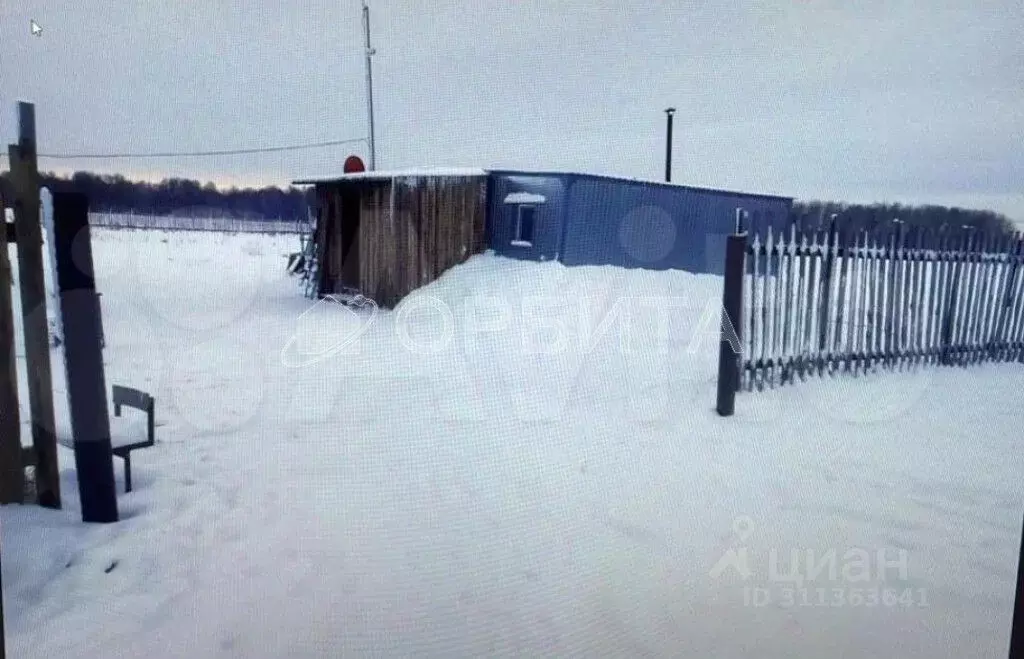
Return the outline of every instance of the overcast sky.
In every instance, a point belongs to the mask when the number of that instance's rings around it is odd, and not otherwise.
[[[665,0],[645,3],[515,0],[371,0],[378,168],[455,165],[579,171],[658,179],[664,174],[665,107],[677,107],[673,180],[696,185],[837,200],[925,202],[995,209],[1024,222],[1024,13],[1019,0],[836,2],[765,1],[709,3]],[[367,122],[360,0],[132,0],[0,0],[0,133],[7,143],[16,138],[15,100],[36,102],[41,154],[155,152],[251,148],[364,137]],[[86,169],[148,177],[181,176],[224,183],[285,184],[292,179],[340,172],[345,155],[366,150],[358,143],[309,151],[193,159],[41,160],[44,170]],[[30,18],[44,27],[41,38],[30,35]]]

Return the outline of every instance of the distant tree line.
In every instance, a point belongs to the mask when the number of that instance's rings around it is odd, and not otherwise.
[[[837,227],[858,231],[887,230],[895,225],[894,220],[899,220],[905,228],[926,228],[936,231],[961,232],[965,226],[986,234],[996,234],[1009,233],[1020,230],[1007,216],[987,210],[969,210],[932,205],[914,206],[895,204],[877,204],[867,205],[817,201],[795,202],[793,206],[793,219],[804,226],[828,228],[832,214],[836,215]]]
[[[157,183],[130,180],[121,175],[101,175],[88,172],[76,172],[70,176],[60,176],[50,173],[41,173],[41,184],[52,191],[73,190],[88,195],[91,210],[98,212],[133,212],[141,214],[195,216],[211,215],[234,218],[298,220],[306,218],[308,191],[294,187],[284,189],[272,186],[257,189],[219,188],[212,183],[203,184],[198,181],[180,178],[169,178]],[[0,175],[0,192],[6,200],[13,197],[7,171]]]

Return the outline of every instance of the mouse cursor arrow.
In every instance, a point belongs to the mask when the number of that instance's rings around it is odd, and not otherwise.
[[[42,35],[42,28],[35,20],[30,20],[30,30],[32,35],[38,37]]]

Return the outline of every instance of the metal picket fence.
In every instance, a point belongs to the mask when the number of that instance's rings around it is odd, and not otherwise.
[[[834,216],[829,229],[799,229],[795,223],[786,232],[739,233],[729,238],[725,284],[722,352],[719,373],[720,413],[731,414],[731,402],[722,400],[732,390],[760,390],[814,377],[842,373],[856,375],[883,370],[901,370],[922,365],[965,365],[994,361],[1024,361],[1024,239],[1020,233],[984,235],[968,227],[938,231],[906,226],[898,220],[870,231],[844,230]]]
[[[237,233],[276,233],[299,234],[309,232],[308,220],[272,220],[209,216],[164,216],[147,214],[92,212],[89,219],[92,226],[111,228],[198,231],[211,231]]]

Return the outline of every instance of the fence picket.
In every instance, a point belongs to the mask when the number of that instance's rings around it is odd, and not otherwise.
[[[928,296],[928,276],[930,262],[927,257],[931,235],[929,230],[921,229],[918,234],[916,263],[917,277],[917,293],[918,297],[916,331],[915,336],[916,352],[913,362],[916,368],[922,364],[926,348],[925,343],[927,320],[927,310],[930,303]]]
[[[758,316],[757,309],[758,296],[757,292],[758,278],[758,259],[760,258],[761,238],[755,231],[752,252],[754,257],[751,261],[751,302],[749,306],[751,317],[750,350],[749,365],[748,369],[749,379],[745,390],[754,391],[754,383],[756,379],[757,362],[755,357],[757,353],[757,320]]]
[[[796,224],[795,220],[791,222],[789,242],[786,248],[786,264],[785,313],[783,328],[783,349],[785,361],[781,374],[781,381],[784,385],[792,376],[793,361],[792,357],[793,353],[790,334],[795,307],[793,300],[793,291],[794,261],[797,247],[796,238]]]
[[[984,362],[992,360],[992,346],[995,340],[995,332],[1000,302],[1002,298],[1008,255],[1012,245],[1008,235],[1000,235],[995,243],[990,269],[992,281],[987,302],[987,314],[984,338],[984,344],[981,349],[981,356],[980,360]]]
[[[970,346],[964,364],[974,364],[977,355],[984,316],[987,290],[987,263],[985,256],[989,250],[990,237],[983,234],[979,236],[979,250],[976,268],[976,284],[974,288],[975,299],[974,304],[974,313],[971,324],[970,337]]]
[[[1022,342],[1024,338],[1024,261],[1018,258],[1016,271],[1017,277],[1017,285],[1013,302],[1013,320],[1010,330],[1006,360],[1011,361],[1019,361],[1024,352]],[[1021,253],[1021,248],[1018,248],[1018,253]]]
[[[772,242],[772,232],[770,224],[767,229],[765,241],[762,246],[763,258],[762,268],[763,272],[762,277],[761,297],[760,350],[757,367],[758,379],[758,390],[764,390],[768,370],[767,357],[769,338],[768,308],[769,304],[769,286],[771,282],[770,269]]]
[[[844,324],[846,320],[847,290],[847,270],[851,247],[848,243],[848,231],[839,230],[836,241],[837,247],[838,271],[838,277],[836,297],[835,330],[832,339],[832,353],[829,366],[830,374],[838,370],[840,360],[844,361],[848,370],[849,360],[843,358],[850,353],[849,334]]]
[[[1004,236],[995,233],[989,240],[989,254],[986,261],[985,274],[984,278],[985,288],[982,317],[978,335],[978,344],[975,351],[974,360],[975,364],[987,361],[987,355],[991,339],[991,327],[994,308],[993,297],[998,294],[998,287],[1000,283],[1000,261],[998,255],[1000,255],[1005,245]]]
[[[928,292],[928,306],[925,314],[924,335],[924,354],[922,362],[927,365],[933,362],[935,347],[937,343],[935,339],[937,324],[936,319],[941,312],[940,290],[942,263],[942,236],[933,232],[929,232],[927,242],[930,251],[934,252],[934,258],[925,261],[929,275]]]
[[[1004,301],[1012,281],[1011,275],[1016,247],[1016,234],[1007,234],[1004,238],[1003,245],[1000,249],[999,272],[999,284],[992,300],[993,309],[990,330],[990,340],[988,348],[988,360],[993,361],[998,361],[998,348],[1001,338],[1004,316]]]
[[[817,278],[818,232],[811,232],[811,242],[808,252],[808,271],[806,291],[807,295],[807,301],[805,315],[805,326],[803,331],[802,348],[802,354],[800,366],[800,374],[802,380],[806,379],[807,370],[812,358],[812,332],[814,319],[815,299],[815,289]]]
[[[861,271],[859,287],[860,291],[860,308],[858,315],[860,326],[858,333],[860,342],[859,359],[853,374],[865,374],[866,370],[869,351],[870,331],[869,316],[873,299],[871,295],[871,270],[873,261],[869,250],[868,231],[862,230],[860,239],[861,249],[860,267]]]
[[[952,312],[953,318],[953,333],[950,344],[950,357],[949,364],[952,365],[956,363],[962,350],[962,330],[967,296],[964,290],[969,284],[970,265],[967,257],[968,251],[971,247],[971,238],[965,231],[963,241],[963,247],[959,254],[954,255],[955,262],[953,286]]]
[[[911,317],[909,341],[909,351],[906,364],[912,369],[916,369],[921,351],[921,341],[922,309],[924,303],[922,285],[922,268],[923,262],[921,258],[922,248],[922,242],[924,238],[923,231],[920,227],[914,227],[909,258],[911,278]]]
[[[905,349],[908,301],[906,250],[907,235],[903,224],[901,222],[898,226],[898,237],[896,246],[895,267],[896,274],[894,283],[893,306],[894,345],[892,366],[894,370],[902,370],[904,353]]]
[[[908,254],[911,289],[911,321],[908,327],[908,352],[906,364],[911,370],[916,370],[917,360],[920,353],[921,322],[922,318],[921,311],[924,301],[922,286],[922,262],[921,258],[923,234],[923,228],[914,226]]]
[[[801,227],[800,240],[796,248],[798,277],[795,295],[792,301],[794,308],[794,324],[791,329],[791,338],[793,353],[793,370],[791,376],[791,380],[795,379],[800,373],[800,363],[803,347],[803,330],[807,306],[803,304],[806,294],[806,278],[809,260],[807,253],[809,246],[807,234],[802,231],[802,224]]]
[[[829,302],[831,298],[831,276],[832,260],[830,251],[831,241],[831,234],[829,229],[822,228],[818,234],[818,242],[819,246],[817,274],[814,305],[814,325],[811,338],[811,343],[813,357],[810,372],[822,376],[823,366],[827,353],[827,343],[829,320]]]
[[[868,356],[865,373],[873,372],[876,367],[880,342],[880,321],[881,303],[880,299],[881,287],[881,263],[877,232],[877,228],[872,230],[868,237],[870,241],[869,254],[869,296],[867,306],[868,319],[866,328],[868,343],[867,352]]]
[[[915,245],[917,238],[918,231],[916,227],[910,227],[907,233],[907,237],[904,256],[905,266],[906,304],[905,314],[906,318],[904,333],[904,349],[902,359],[902,368],[909,368],[913,359],[915,347],[914,337],[916,330],[916,311],[918,303],[917,294]]]
[[[975,314],[974,310],[976,302],[977,264],[976,254],[980,248],[979,244],[980,238],[979,234],[971,231],[970,246],[966,255],[966,261],[967,265],[966,274],[967,279],[966,284],[962,289],[963,293],[963,311],[960,336],[960,350],[957,361],[960,366],[966,365],[966,361],[970,351],[971,329]]]
[[[935,354],[931,357],[934,364],[944,363],[942,349],[945,344],[946,320],[949,313],[950,293],[952,286],[952,277],[954,266],[951,256],[953,248],[953,236],[945,231],[942,235],[942,256],[939,262],[939,289],[935,302],[936,306],[935,319]]]
[[[961,246],[959,255],[955,256],[951,251],[948,255],[950,260],[950,266],[948,274],[948,295],[944,311],[942,347],[942,364],[949,366],[955,357],[957,333],[959,302],[959,290],[964,261],[959,257],[965,253],[968,245],[966,233],[960,242]]]
[[[1011,240],[1016,243],[1016,248],[1008,258],[1007,280],[1001,302],[999,326],[997,333],[997,341],[996,358],[1000,360],[1005,359],[1009,353],[1010,337],[1012,333],[1013,303],[1015,299],[1014,295],[1017,289],[1017,278],[1021,254],[1024,249],[1024,240],[1018,231]]]
[[[999,308],[997,323],[995,345],[995,360],[1002,361],[1006,353],[1005,349],[1008,342],[1012,307],[1019,268],[1018,265],[1024,243],[1019,232],[1015,232],[1009,239],[1010,247],[1007,251],[1005,274],[1005,282],[1003,288],[1003,294],[998,302]]]
[[[895,303],[897,269],[897,257],[898,235],[894,232],[890,238],[885,261],[887,267],[885,307],[884,314],[885,319],[884,336],[884,350],[883,367],[889,369],[893,367],[894,357],[896,348],[895,335],[895,315],[896,310]]]
[[[890,356],[890,366],[894,371],[899,367],[902,350],[902,334],[904,321],[903,310],[905,306],[906,290],[903,281],[905,273],[903,265],[903,242],[905,238],[903,231],[903,223],[897,223],[896,244],[893,254],[893,290],[891,311],[893,324],[892,354]]]
[[[855,230],[850,232],[849,237],[850,252],[849,271],[850,303],[848,313],[849,334],[848,343],[848,356],[845,363],[844,371],[856,374],[856,361],[860,346],[860,320],[859,316],[861,259],[859,248],[859,233]]]
[[[986,349],[986,360],[995,362],[1003,316],[1003,302],[1009,282],[1008,276],[1010,272],[1013,244],[1013,235],[1004,236],[999,248],[998,263],[996,270],[998,280],[991,301],[992,310]]]
[[[785,234],[780,229],[775,240],[773,253],[770,261],[774,275],[773,298],[771,316],[771,340],[770,376],[769,381],[770,385],[773,389],[778,382],[781,369],[782,348],[781,335],[781,299],[784,273],[783,264],[783,253],[785,246]]]
[[[949,237],[944,228],[941,229],[937,238],[937,247],[938,255],[934,265],[935,275],[935,296],[931,321],[932,326],[931,333],[931,351],[929,363],[938,364],[940,360],[939,350],[940,351],[942,335],[942,326],[945,304],[948,298],[946,285],[948,260],[946,250],[949,243]]]
[[[965,364],[969,365],[975,362],[981,339],[980,338],[984,316],[986,296],[988,291],[986,277],[988,271],[987,262],[985,257],[990,248],[990,236],[982,234],[979,238],[979,251],[977,256],[976,273],[976,283],[974,289],[975,300],[974,307],[974,315],[972,320],[970,348],[968,352]]]
[[[965,272],[966,284],[961,287],[962,303],[962,309],[958,359],[957,363],[962,366],[969,349],[969,332],[975,295],[974,290],[976,267],[974,255],[977,248],[978,234],[971,232],[969,242],[970,246],[966,255],[966,267]]]
[[[900,300],[899,342],[900,346],[897,356],[897,365],[900,372],[906,367],[911,347],[910,337],[912,332],[913,314],[913,292],[911,250],[913,238],[913,226],[903,231],[900,260],[901,265]]]
[[[1024,260],[1020,256],[1016,261],[1016,281],[1015,296],[1012,301],[1013,315],[1013,322],[1009,329],[1009,335],[1006,359],[1012,360],[1020,345],[1020,333],[1024,331]],[[1017,254],[1024,254],[1024,250],[1019,245]],[[1019,234],[1019,240],[1024,241],[1024,234]]]

